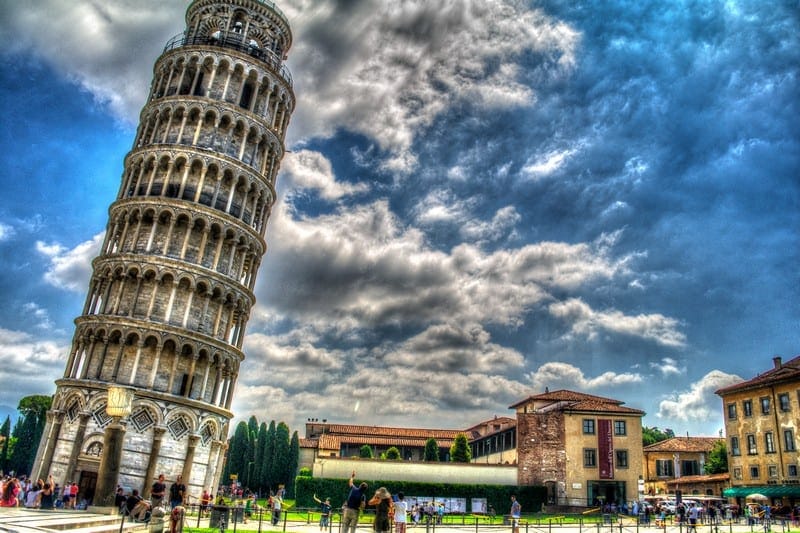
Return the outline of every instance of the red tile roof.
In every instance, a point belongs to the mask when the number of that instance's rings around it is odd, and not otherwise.
[[[774,360],[774,368],[763,373],[749,380],[721,388],[716,391],[716,394],[723,396],[731,393],[760,388],[767,386],[785,382],[793,382],[800,381],[800,355],[788,361],[782,362],[777,356]]]
[[[715,482],[728,482],[730,478],[730,473],[720,473],[718,474],[682,476],[682,477],[665,481],[665,485],[677,485],[699,483],[708,482],[706,483]],[[692,495],[685,495],[686,498],[692,498]]]
[[[674,437],[647,446],[643,448],[643,452],[709,452],[717,442],[724,442],[724,439],[717,437]]]
[[[514,409],[525,404],[534,402],[541,403],[546,403],[550,402],[551,405],[562,404],[557,406],[557,410],[569,411],[611,412],[618,413],[644,415],[644,411],[623,406],[623,401],[567,390],[558,390],[552,392],[548,391],[542,394],[533,395],[510,406],[510,408]]]

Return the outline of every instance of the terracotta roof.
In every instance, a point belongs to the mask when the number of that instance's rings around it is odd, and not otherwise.
[[[794,358],[783,363],[779,357],[774,358],[774,368],[763,373],[751,379],[732,385],[718,389],[715,393],[721,396],[731,393],[751,389],[761,388],[766,386],[784,382],[800,381],[800,356],[795,356]]]
[[[665,481],[666,485],[677,485],[698,483],[723,482],[729,481],[730,477],[730,473],[720,473],[718,474],[682,476],[682,477]],[[690,495],[686,495],[687,499],[692,497]]]
[[[387,427],[359,425],[339,424],[325,424],[325,434],[342,435],[375,436],[417,438],[422,438],[426,439],[431,438],[453,439],[460,433],[464,433],[464,430],[428,429]]]
[[[415,438],[387,437],[367,435],[350,435],[346,436],[338,435],[329,435],[325,434],[319,440],[319,450],[339,450],[342,444],[390,446],[424,447],[428,439],[426,438]],[[436,439],[437,445],[441,447],[448,447],[452,444],[453,439],[446,440]]]
[[[308,438],[300,438],[299,441],[299,447],[302,448],[317,448],[318,446],[318,439]]]
[[[612,412],[630,414],[646,414],[641,410],[623,406],[623,401],[567,390],[558,390],[553,392],[548,391],[542,394],[534,395],[512,405],[508,408],[516,408],[525,404],[534,402],[541,403],[562,404],[557,406],[557,410],[571,411]]]
[[[717,437],[674,437],[647,446],[643,448],[643,452],[709,452],[717,442],[724,442],[724,439]]]
[[[492,419],[481,422],[465,430],[464,432],[470,440],[487,437],[499,433],[503,432],[516,427],[516,419],[508,417],[495,417]],[[499,425],[499,429],[493,429]]]

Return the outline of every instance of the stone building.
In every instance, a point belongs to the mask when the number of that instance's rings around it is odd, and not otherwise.
[[[638,498],[643,469],[641,410],[625,407],[621,401],[564,390],[531,396],[511,406],[517,417],[496,417],[463,430],[416,429],[334,424],[311,419],[306,425],[306,437],[301,444],[301,466],[312,468],[315,477],[346,477],[355,464],[347,459],[357,456],[361,445],[368,444],[379,452],[396,445],[407,463],[385,462],[358,463],[359,475],[369,475],[376,479],[397,479],[435,482],[443,480],[442,464],[419,464],[426,440],[431,437],[436,438],[440,448],[448,450],[458,432],[466,434],[473,454],[472,465],[447,464],[447,480],[460,483],[488,483],[511,485],[542,485],[547,487],[550,503],[562,506],[584,506],[604,502],[622,504]],[[443,461],[447,457],[439,451]]]
[[[643,466],[641,418],[646,414],[640,410],[627,407],[621,401],[565,390],[559,390],[531,396],[511,406],[516,411],[517,425],[517,469],[519,485],[545,485],[548,490],[548,502],[558,505],[581,506],[612,503],[620,504],[637,499]]]
[[[685,495],[721,496],[722,490],[725,486],[724,476],[717,475],[713,477],[705,476],[705,464],[713,447],[724,439],[712,437],[690,437],[675,437],[644,447],[644,477],[645,491],[648,496],[655,496],[673,494],[675,490],[682,490]]]
[[[194,0],[186,10],[186,30],[168,42],[156,63],[150,90],[131,151],[126,156],[118,196],[111,205],[104,243],[96,258],[82,315],[78,317],[63,379],[57,380],[53,405],[36,458],[33,475],[44,478],[50,472],[58,483],[79,481],[82,497],[92,497],[103,447],[103,433],[110,420],[106,413],[107,391],[112,384],[135,388],[132,414],[127,419],[119,483],[148,492],[154,476],[164,472],[169,483],[181,473],[191,495],[199,495],[203,488],[217,486],[227,438],[231,403],[243,355],[241,347],[254,297],[256,274],[266,249],[265,230],[275,197],[275,179],[284,151],[284,136],[295,101],[290,74],[283,64],[293,39],[286,16],[269,0]]]
[[[748,494],[755,493],[763,494],[776,503],[782,499],[784,504],[792,505],[800,500],[800,476],[798,470],[800,463],[800,452],[798,448],[798,420],[800,416],[800,355],[784,363],[777,355],[773,360],[773,367],[751,379],[715,391],[722,398],[728,453],[728,465],[731,487],[724,491],[724,496],[737,499],[740,505]]]

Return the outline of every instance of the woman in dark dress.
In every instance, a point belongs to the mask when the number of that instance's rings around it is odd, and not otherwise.
[[[376,533],[386,533],[391,531],[391,517],[393,504],[390,493],[385,487],[380,487],[376,492],[372,499],[367,504],[376,506],[376,513],[373,525],[373,528]]]

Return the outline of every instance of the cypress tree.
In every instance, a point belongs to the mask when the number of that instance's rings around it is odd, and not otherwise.
[[[256,465],[255,475],[256,482],[254,483],[259,494],[263,494],[268,484],[266,481],[267,472],[266,471],[264,458],[268,435],[267,424],[263,422],[260,425],[256,443],[255,457]]]
[[[424,455],[423,460],[429,462],[437,462],[440,460],[439,455],[439,447],[437,442],[435,438],[431,437],[426,442],[424,450]]]
[[[267,431],[266,443],[264,448],[263,467],[264,476],[263,481],[265,489],[273,491],[277,488],[277,484],[273,466],[273,458],[275,446],[276,430],[277,432],[275,421],[271,421]]]
[[[467,436],[463,433],[459,433],[456,437],[450,450],[451,462],[470,463],[472,456],[471,450],[469,446]]]
[[[273,469],[275,473],[274,479],[280,484],[289,485],[291,481],[289,458],[289,428],[283,421],[277,425],[274,451],[273,456]]]
[[[297,431],[293,431],[289,446],[289,482],[287,485],[290,495],[294,498],[294,480],[298,473],[299,459],[299,436]]]
[[[2,449],[0,449],[0,469],[6,474],[9,470],[9,448],[11,433],[11,427],[10,416],[7,417],[0,429],[0,434],[3,438],[3,442]]]

